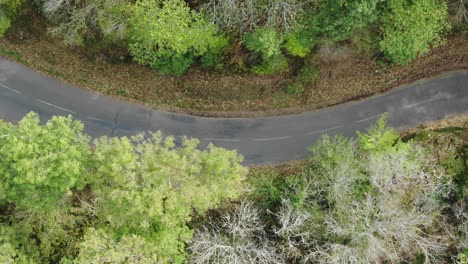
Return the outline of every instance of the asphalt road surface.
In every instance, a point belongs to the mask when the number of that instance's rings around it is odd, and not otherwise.
[[[449,114],[468,113],[468,70],[460,70],[444,74],[428,80],[422,80],[388,92],[362,100],[301,114],[266,118],[206,118],[154,110],[137,104],[117,100],[66,84],[33,71],[24,66],[0,58],[0,119],[16,122],[31,111],[38,112],[44,122],[54,115],[71,115],[84,123],[86,132],[95,138],[102,135],[119,136],[131,136],[142,132],[160,130],[166,135],[173,135],[177,137],[186,136],[200,139],[202,148],[210,143],[230,149],[237,149],[245,158],[245,165],[275,163],[305,158],[308,154],[307,148],[323,133],[334,134],[338,133],[348,136],[354,136],[357,131],[365,131],[381,114],[388,113],[389,124],[397,128],[411,127],[426,121],[440,119]]]

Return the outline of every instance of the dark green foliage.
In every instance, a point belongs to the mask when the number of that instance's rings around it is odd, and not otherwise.
[[[228,47],[229,43],[228,39],[223,37],[219,37],[212,43],[207,51],[203,56],[202,54],[201,60],[202,66],[208,68],[218,68],[222,67],[222,61],[224,53]]]
[[[158,54],[154,61],[151,65],[151,67],[157,69],[160,73],[165,74],[173,74],[180,75],[184,74],[193,63],[194,61],[194,56],[191,54],[180,55],[174,54]]]
[[[20,0],[5,0],[0,2],[0,36],[1,38],[10,27],[13,20],[14,21],[18,15],[19,9],[21,5],[22,1]]]
[[[311,64],[307,64],[303,66],[298,75],[293,79],[293,83],[287,86],[286,91],[291,94],[297,94],[302,92],[315,82],[319,77],[320,73],[316,65]]]
[[[311,11],[310,16],[309,23],[314,28],[327,40],[335,42],[345,40],[349,38],[355,30],[368,26],[375,22],[380,17],[380,4],[385,1],[381,0],[338,0],[334,1],[321,1],[317,9]]]

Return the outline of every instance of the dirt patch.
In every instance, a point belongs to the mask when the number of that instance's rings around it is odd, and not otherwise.
[[[23,34],[0,39],[0,55],[16,60],[37,70],[75,85],[119,98],[145,104],[156,109],[215,117],[254,117],[292,114],[324,107],[362,98],[388,90],[400,85],[450,70],[468,68],[468,36],[464,35],[451,36],[445,44],[434,49],[428,54],[408,66],[398,66],[379,63],[378,61],[358,56],[349,56],[344,60],[332,64],[313,61],[318,64],[321,76],[301,93],[296,95],[288,94],[284,89],[291,81],[291,73],[269,76],[261,76],[244,73],[210,72],[192,68],[187,74],[180,78],[168,75],[160,75],[156,71],[132,62],[120,63],[111,63],[99,56],[90,56],[86,50],[65,46],[61,40],[48,37]]]

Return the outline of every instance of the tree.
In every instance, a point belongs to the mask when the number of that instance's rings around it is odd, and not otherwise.
[[[0,37],[3,37],[4,33],[10,28],[12,20],[14,20],[17,14],[22,1],[20,0],[4,0],[0,2]]]
[[[137,264],[148,264],[161,263],[158,259],[150,244],[143,238],[137,235],[123,235],[121,239],[117,241],[112,235],[113,234],[100,229],[89,228],[79,246],[80,248],[78,257],[72,263],[79,264],[124,264],[128,263]]]
[[[83,45],[86,40],[92,39],[99,42],[110,42],[122,41],[126,38],[130,1],[126,0],[97,0],[83,1],[45,0],[43,6],[43,13],[52,21],[54,25],[51,30],[53,34],[62,36],[66,44],[73,45]]]
[[[211,223],[198,230],[190,247],[191,254],[190,259],[192,263],[200,264],[207,263],[259,263],[263,264],[274,263],[283,263],[282,258],[275,248],[273,243],[268,240],[265,233],[263,224],[260,218],[260,214],[253,204],[247,201],[243,201],[240,205],[230,211],[223,213],[218,220],[218,223]]]
[[[210,0],[202,6],[208,17],[214,23],[220,26],[223,30],[237,34],[242,35],[247,32],[251,32],[263,27],[268,28],[272,28],[282,33],[293,31],[298,29],[302,26],[299,21],[305,10],[307,9],[308,1],[292,0],[262,0],[258,1],[250,0],[243,1],[239,0]]]
[[[133,13],[130,22],[130,50],[136,61],[142,64],[148,65],[159,70],[163,73],[173,73],[180,74],[184,73],[193,62],[195,58],[206,54],[210,49],[219,50],[223,49],[227,43],[219,32],[214,24],[206,22],[200,14],[190,9],[188,5],[182,0],[143,0],[136,3],[133,8]]]
[[[312,23],[317,25],[313,26],[319,29],[324,38],[330,41],[335,42],[348,39],[355,30],[365,27],[376,21],[379,17],[380,12],[379,7],[383,0],[338,0],[334,1],[321,1],[317,11],[313,11],[311,15]]]
[[[84,181],[82,177],[85,170],[85,162],[89,152],[89,137],[82,133],[83,126],[80,122],[72,121],[72,117],[54,117],[43,126],[39,122],[39,115],[31,113],[21,120],[17,126],[8,123],[0,122],[0,203],[13,203],[20,208],[35,211],[42,211],[54,208],[63,197],[72,193],[72,189],[83,187]]]
[[[219,204],[222,200],[236,197],[242,191],[241,183],[246,171],[239,164],[241,158],[233,151],[227,151],[210,145],[206,151],[197,150],[198,141],[185,139],[181,148],[175,148],[174,138],[163,139],[160,133],[155,133],[145,140],[142,134],[132,140],[125,138],[119,139],[102,138],[96,141],[92,168],[89,180],[96,198],[95,212],[101,224],[108,229],[119,242],[126,236],[134,236],[151,246],[151,252],[159,262],[181,263],[184,259],[184,245],[192,238],[192,231],[187,225],[194,213],[201,214]]]
[[[383,39],[380,43],[380,50],[392,61],[399,64],[408,64],[413,60],[428,52],[431,46],[439,43],[442,39],[442,35],[449,26],[446,21],[447,13],[447,5],[445,1],[433,0],[416,0],[412,1],[406,0],[391,0],[386,3],[388,11],[385,14],[382,20]]]
[[[132,138],[102,138],[95,140],[93,148],[89,144],[89,137],[82,133],[83,125],[69,117],[54,117],[42,126],[37,115],[30,113],[16,125],[0,121],[0,259],[5,262],[26,263],[30,260],[36,263],[141,263],[182,263],[185,258],[185,244],[191,240],[193,231],[188,224],[193,217],[217,206],[226,199],[233,199],[243,192],[242,183],[247,170],[239,164],[243,159],[234,151],[228,151],[211,145],[205,150],[197,149],[198,140],[184,139],[181,147],[176,147],[173,138],[163,138],[161,133],[154,133],[146,137],[142,135]]]
[[[459,27],[463,28],[468,26],[468,0],[448,0],[448,6],[450,17],[451,20],[454,26],[455,27]]]

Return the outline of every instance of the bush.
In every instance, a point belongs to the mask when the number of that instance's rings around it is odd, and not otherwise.
[[[259,65],[253,67],[253,72],[259,74],[263,74],[267,75],[271,74],[280,73],[288,70],[288,63],[284,55],[280,54],[275,56],[271,57],[264,61]]]
[[[209,50],[219,50],[223,48],[223,36],[219,35],[216,26],[210,23],[206,23],[202,16],[197,12],[190,10],[189,6],[182,0],[169,0],[165,1],[153,0],[144,0],[136,3],[133,9],[133,13],[130,23],[130,50],[136,61],[160,69],[165,73],[171,70],[175,73],[180,74],[184,72],[193,61],[189,59],[192,56],[203,56]]]
[[[300,71],[298,75],[294,78],[293,83],[287,86],[286,91],[291,94],[297,94],[302,92],[310,86],[314,82],[319,78],[320,73],[317,67],[318,66],[306,64]]]
[[[212,47],[201,57],[201,62],[203,67],[210,68],[217,68],[222,67],[222,62],[223,54],[227,48],[229,44],[229,42],[227,38],[218,38],[212,43]]]
[[[264,60],[268,59],[281,54],[281,48],[283,41],[283,37],[272,28],[263,28],[251,33],[247,33],[244,38],[245,44],[248,50],[252,51],[261,55]]]
[[[404,65],[409,63],[413,60],[428,52],[431,45],[435,45],[442,40],[442,35],[448,27],[446,20],[447,14],[447,6],[445,1],[433,0],[417,0],[413,1],[405,0],[389,0],[387,3],[387,11],[382,20],[383,39],[380,43],[380,50],[393,62]]]
[[[468,249],[465,249],[463,252],[459,253],[457,257],[457,262],[455,263],[460,264],[464,264],[468,263]]]
[[[319,27],[320,34],[327,40],[333,42],[337,42],[348,39],[355,30],[361,28],[368,26],[375,22],[379,18],[380,12],[380,4],[384,2],[383,0],[338,0],[334,1],[322,1],[317,11],[313,9],[310,15],[310,23],[314,24]]]
[[[366,55],[364,56],[370,57],[376,54],[379,49],[378,45],[380,40],[376,31],[372,28],[362,28],[355,30],[352,34],[350,38],[350,45],[352,50],[359,54]]]
[[[315,40],[310,37],[305,31],[299,31],[301,32],[292,33],[287,35],[285,39],[285,43],[284,46],[288,53],[294,56],[297,56],[303,58],[308,54],[314,45]]]
[[[245,44],[248,49],[256,54],[260,55],[262,59],[262,63],[258,66],[254,66],[254,72],[261,74],[271,74],[281,72],[287,70],[288,65],[285,56],[281,53],[281,49],[283,42],[283,37],[272,28],[263,28],[251,33],[247,33],[244,38]]]
[[[181,75],[185,73],[193,63],[194,63],[195,59],[193,54],[189,53],[182,55],[168,53],[164,52],[160,52],[151,65],[151,67],[158,70],[162,74],[172,74]]]

